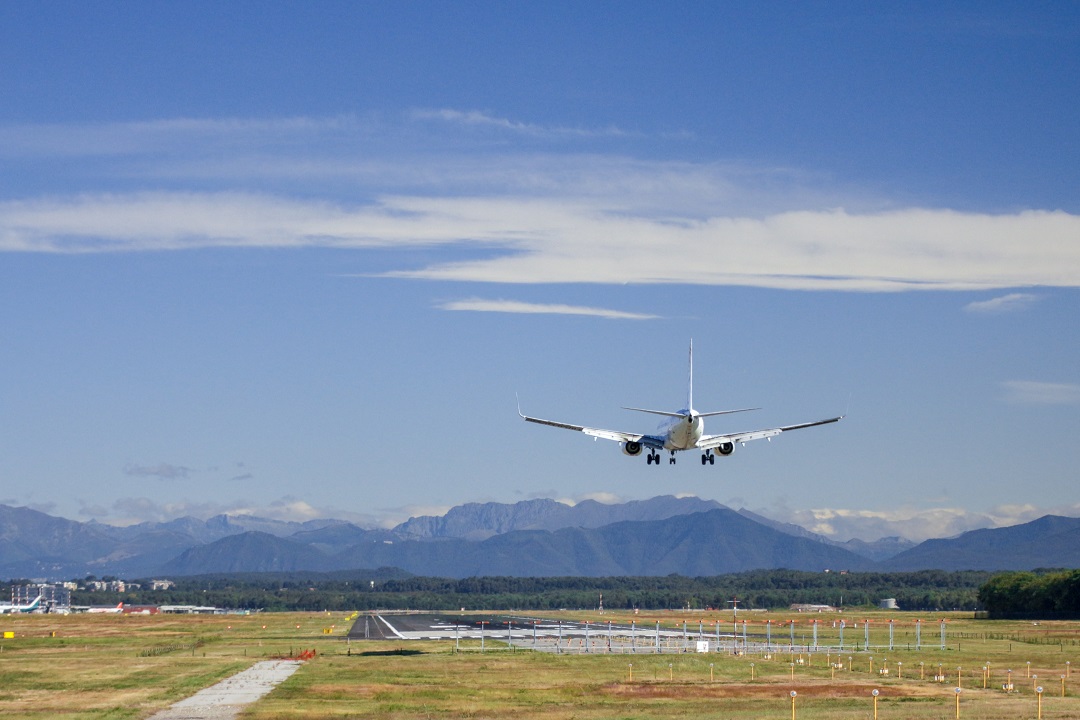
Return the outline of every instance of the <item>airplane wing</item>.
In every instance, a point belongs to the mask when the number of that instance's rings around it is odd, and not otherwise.
[[[577,431],[595,437],[620,442],[638,442],[647,448],[663,449],[665,439],[661,437],[618,431],[601,429],[542,419],[524,415],[519,408],[518,412],[520,417],[529,422],[565,429]]]
[[[702,437],[697,444],[697,448],[704,450],[714,449],[726,444],[743,443],[753,440],[770,438],[779,435],[784,432],[833,423],[842,420],[844,416],[836,417],[812,422],[761,430],[721,435],[711,435]]]

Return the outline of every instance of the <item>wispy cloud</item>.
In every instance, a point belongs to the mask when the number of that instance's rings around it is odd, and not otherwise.
[[[759,219],[743,217],[680,218],[631,216],[600,201],[503,198],[390,197],[359,207],[240,193],[142,193],[0,202],[0,250],[34,252],[156,251],[218,246],[247,247],[333,247],[342,248],[442,246],[496,250],[494,256],[441,263],[423,268],[386,273],[389,277],[467,282],[528,283],[651,283],[733,285],[810,290],[894,291],[924,289],[946,290],[1042,285],[1080,287],[1080,217],[1061,212],[1027,211],[1008,216],[919,209],[857,215],[840,210],[787,212]]]
[[[900,507],[887,510],[872,510],[825,508],[802,510],[779,508],[756,510],[759,514],[781,521],[793,523],[831,539],[843,542],[852,538],[868,541],[895,536],[918,542],[934,538],[949,538],[968,531],[986,528],[1006,527],[1029,522],[1047,514],[1056,514],[1075,517],[1080,516],[1080,504],[1046,508],[1030,505],[1001,505],[980,513],[960,508],[924,508]]]
[[[129,463],[123,468],[126,475],[138,477],[155,477],[164,480],[184,479],[189,477],[194,471],[190,468],[166,463],[150,466],[140,465]]]
[[[442,302],[436,306],[443,310],[456,311],[491,312],[530,314],[548,314],[590,316],[611,319],[648,320],[657,319],[657,315],[628,312],[602,308],[557,304],[544,304],[500,299],[496,300],[477,298]]]
[[[465,126],[488,128],[533,136],[610,137],[621,137],[627,135],[625,131],[613,126],[600,129],[592,129],[542,125],[511,120],[475,110],[466,111],[445,109],[425,110],[419,109],[412,112],[411,117],[420,120],[435,120]]]
[[[447,259],[424,267],[401,266],[388,277],[491,283],[665,283],[870,292],[1080,286],[1080,215],[1040,210],[995,214],[912,207],[896,209],[887,199],[869,198],[799,170],[629,158],[612,152],[595,138],[622,136],[622,130],[548,127],[477,111],[438,108],[395,118],[180,119],[95,125],[0,126],[0,155],[36,167],[40,158],[56,163],[58,177],[69,167],[81,186],[111,189],[74,194],[54,191],[0,202],[0,251],[64,253],[171,251],[210,247],[291,248],[411,248],[440,245]],[[1019,292],[967,305],[970,312],[1001,312],[1030,304],[1035,296]],[[461,129],[480,127],[535,139],[531,142],[484,143]],[[586,137],[570,152],[560,137]],[[505,304],[484,311],[531,312]]]
[[[983,314],[1001,314],[1020,311],[1028,308],[1039,300],[1039,296],[1028,293],[1011,293],[1006,295],[983,301],[977,301],[967,304],[963,309],[968,312]]]
[[[184,517],[192,517],[204,520],[219,515],[246,516],[289,522],[303,522],[314,519],[335,519],[348,521],[363,527],[387,527],[384,513],[368,514],[351,512],[339,508],[317,507],[290,495],[275,500],[259,502],[241,499],[230,502],[209,502],[187,501],[161,502],[145,497],[127,497],[116,500],[106,506],[99,503],[82,501],[77,514],[82,517],[95,519],[103,523],[124,526],[145,522],[165,522]]]
[[[1032,381],[1009,381],[1002,383],[1005,392],[1005,398],[1007,402],[1025,405],[1080,405],[1080,384],[1066,383],[1055,383]]]

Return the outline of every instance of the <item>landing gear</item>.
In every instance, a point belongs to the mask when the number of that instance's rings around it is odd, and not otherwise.
[[[701,463],[703,466],[707,464],[712,465],[715,463],[715,456],[711,452],[707,452],[702,454],[701,459]]]
[[[673,464],[672,465],[676,463],[675,451],[670,451],[670,452],[669,464]]]
[[[660,456],[655,452],[650,452],[647,456],[647,464],[650,465],[654,463],[658,465],[660,464]]]

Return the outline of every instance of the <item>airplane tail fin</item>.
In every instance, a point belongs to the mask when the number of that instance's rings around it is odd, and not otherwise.
[[[748,408],[700,413],[693,410],[693,344],[691,339],[689,347],[688,366],[688,377],[687,404],[684,412],[676,412],[656,410],[624,406],[623,409],[677,418],[684,418],[692,416],[699,417],[708,417],[757,410],[761,408]]]
[[[688,362],[689,366],[688,377],[688,384],[686,409],[691,412],[693,411],[693,344],[691,338],[689,348],[689,358]]]

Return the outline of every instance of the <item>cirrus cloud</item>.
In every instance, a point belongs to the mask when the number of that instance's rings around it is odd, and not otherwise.
[[[1059,211],[1033,211],[996,215],[916,208],[856,215],[842,210],[781,212],[760,218],[641,216],[602,200],[395,196],[358,206],[240,193],[184,193],[154,192],[0,202],[0,250],[61,253],[162,251],[210,247],[261,247],[408,248],[437,245],[453,250],[486,249],[485,257],[445,261],[422,268],[393,271],[385,276],[412,279],[497,283],[645,283],[729,285],[808,290],[874,291],[987,289],[1041,285],[1080,287],[1080,217]]]
[[[465,299],[440,303],[438,307],[445,310],[456,311],[491,312],[529,314],[548,314],[589,316],[610,319],[620,319],[641,320],[658,319],[657,315],[627,312],[602,308],[561,304],[544,304],[500,299],[496,300],[477,298]]]

